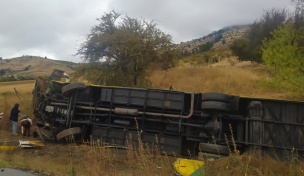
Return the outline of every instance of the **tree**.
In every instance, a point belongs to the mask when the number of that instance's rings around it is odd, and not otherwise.
[[[2,57],[0,57],[0,60],[2,60]]]
[[[290,18],[288,11],[285,9],[278,9],[272,8],[274,9],[266,10],[260,18],[260,19],[256,21],[251,25],[249,29],[245,35],[245,40],[240,40],[234,41],[232,45],[237,46],[243,45],[242,52],[236,51],[234,51],[234,48],[240,51],[240,47],[230,47],[233,51],[234,55],[238,56],[242,60],[248,60],[255,61],[259,63],[262,63],[262,52],[261,48],[262,46],[262,42],[265,38],[268,39],[272,39],[272,35],[271,34],[274,30],[279,28],[279,27],[284,25],[287,21],[291,20],[291,16]],[[245,43],[246,40],[246,45]]]
[[[199,46],[200,53],[201,52],[203,52],[208,51],[212,48],[213,44],[214,43],[208,42],[206,42],[206,43]]]
[[[224,38],[222,41],[223,46],[224,45],[225,45],[226,42]]]
[[[158,29],[153,21],[149,22],[143,19],[139,19],[131,18],[127,16],[120,18],[122,14],[112,11],[98,18],[99,24],[93,27],[87,37],[86,41],[80,46],[76,55],[80,55],[84,62],[91,63],[77,69],[75,76],[84,76],[89,81],[96,84],[101,84],[121,86],[149,86],[148,73],[148,68],[151,63],[157,63],[161,65],[162,70],[167,70],[175,66],[177,53],[172,50],[172,37]],[[120,24],[116,21],[120,19]]]
[[[295,8],[295,14],[304,14],[304,0],[292,0],[290,1],[294,4]]]
[[[304,51],[303,47],[299,45],[299,42],[304,41],[304,27],[298,29],[294,28],[293,23],[288,23],[273,32],[273,39],[267,39],[263,41],[263,52],[262,57],[264,62],[271,70],[273,74],[272,84],[284,91],[287,92],[299,95],[304,96]]]
[[[24,71],[28,71],[29,70],[29,66],[27,67],[25,67]]]
[[[220,40],[224,37],[223,36],[222,34],[217,34],[219,35],[216,35],[214,39],[214,43],[216,43],[220,41],[222,41]]]
[[[3,69],[1,69],[0,72],[0,76],[5,75],[6,71]]]
[[[232,50],[232,54],[236,56],[238,56],[239,61],[243,61],[248,60],[253,57],[253,53],[250,47],[250,41],[246,38],[240,38],[242,39],[237,39],[231,44],[230,49]]]

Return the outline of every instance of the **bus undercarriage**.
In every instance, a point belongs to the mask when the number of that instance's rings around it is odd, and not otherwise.
[[[301,153],[304,153],[304,103],[287,101],[243,97],[228,95],[220,93],[192,93],[158,89],[143,89],[123,87],[111,87],[95,85],[86,85],[82,83],[66,83],[50,80],[48,86],[43,85],[48,81],[37,81],[33,95],[33,103],[36,122],[40,132],[45,137],[60,140],[69,135],[79,135],[80,139],[87,140],[91,135],[93,140],[117,146],[126,146],[129,139],[138,148],[139,139],[150,147],[157,142],[161,150],[169,154],[188,156],[190,151],[192,156],[197,155],[199,151],[215,154],[229,155],[227,144],[236,146],[241,152],[251,147],[256,146],[266,150],[275,150],[280,152],[289,151],[294,149]]]

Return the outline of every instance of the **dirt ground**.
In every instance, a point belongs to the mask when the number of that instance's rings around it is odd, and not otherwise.
[[[38,140],[38,138],[33,138],[32,134],[33,130],[31,128],[31,136],[29,137],[25,136],[24,138],[22,134],[18,133],[17,136],[14,135],[8,131],[0,131],[0,145],[11,146],[18,144],[19,144],[19,140],[30,141]]]

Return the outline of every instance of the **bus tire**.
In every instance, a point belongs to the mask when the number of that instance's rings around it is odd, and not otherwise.
[[[211,153],[214,154],[225,155],[229,155],[229,151],[227,146],[214,144],[208,143],[199,143],[199,148],[201,152]]]
[[[79,127],[73,127],[75,128],[70,128],[62,131],[56,135],[57,142],[58,141],[62,139],[62,138],[71,137],[73,136],[81,133],[81,128]]]
[[[86,85],[84,83],[80,82],[75,82],[77,83],[72,83],[67,85],[63,87],[62,88],[62,93],[63,95],[68,97],[73,91],[78,90],[84,90],[86,89]]]
[[[213,92],[208,92],[210,93],[203,93],[202,95],[202,99],[203,103],[205,101],[217,101],[221,102],[230,103],[231,99],[232,101],[232,96],[226,94]]]
[[[206,102],[202,102],[201,105],[201,109],[204,110],[215,110],[220,111],[231,112],[232,110],[232,109],[229,104],[221,102],[211,101],[204,101]]]

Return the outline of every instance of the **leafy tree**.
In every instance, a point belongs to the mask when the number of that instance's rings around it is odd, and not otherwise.
[[[295,14],[304,14],[304,0],[292,0],[290,1],[294,4],[295,8]]]
[[[160,63],[162,70],[167,70],[175,66],[177,54],[176,52],[172,50],[172,37],[158,29],[153,21],[150,22],[143,19],[139,19],[131,18],[127,16],[120,18],[122,14],[113,11],[104,14],[102,17],[98,19],[99,24],[93,27],[85,42],[80,47],[76,55],[80,55],[85,62],[91,63],[77,69],[75,76],[79,77],[83,75],[89,81],[96,84],[101,84],[123,86],[149,86],[149,80],[147,79],[148,73],[147,69],[151,63]],[[120,24],[116,21],[120,19]],[[94,76],[90,75],[94,73]]]
[[[216,35],[214,39],[214,43],[216,43],[220,41],[222,41],[220,40],[224,37],[223,36],[222,34],[217,34],[219,35]]]
[[[222,42],[223,45],[227,42],[223,39]]]
[[[232,54],[236,56],[238,56],[239,61],[244,61],[248,60],[252,61],[256,61],[260,63],[263,62],[256,59],[257,58],[257,54],[259,54],[260,47],[257,47],[256,45],[255,49],[252,45],[251,41],[247,38],[243,38],[239,39],[236,39],[230,46],[231,51],[232,49]]]
[[[263,45],[263,52],[262,57],[265,64],[272,70],[273,76],[272,83],[277,87],[285,91],[290,93],[294,93],[299,95],[304,96],[304,52],[303,47],[299,46],[299,42],[304,41],[304,28],[296,29],[292,23],[288,23],[273,32],[273,39],[264,40]]]
[[[246,34],[245,38],[247,39],[243,40],[238,40],[234,41],[231,48],[233,51],[234,55],[238,56],[242,60],[248,60],[255,61],[259,63],[262,63],[262,51],[261,53],[262,42],[265,38],[268,39],[272,39],[272,37],[271,33],[276,29],[277,29],[285,24],[285,22],[291,19],[287,10],[285,9],[278,9],[272,8],[274,9],[266,10],[259,20],[255,21],[250,27]],[[239,51],[234,51],[234,49],[236,49]],[[245,41],[249,43],[245,44]]]

